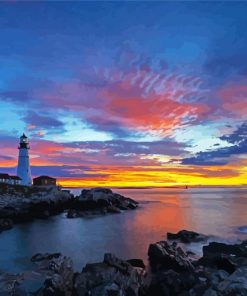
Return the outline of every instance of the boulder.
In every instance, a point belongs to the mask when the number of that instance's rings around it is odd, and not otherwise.
[[[0,272],[0,295],[3,296],[13,295],[20,296],[34,295],[37,296],[73,296],[73,281],[74,273],[71,259],[65,257],[57,253],[52,254],[37,254],[31,258],[35,265],[32,270],[29,270],[22,273],[14,274],[4,273]]]
[[[33,186],[29,187],[23,186],[14,186],[6,184],[0,188],[0,231],[10,229],[12,226],[11,220],[14,223],[22,223],[29,222],[37,218],[42,219],[46,219],[53,215],[57,215],[67,210],[67,218],[83,217],[89,215],[104,215],[108,213],[121,213],[121,210],[137,209],[138,203],[131,199],[116,193],[113,193],[111,189],[105,188],[95,188],[82,190],[80,196],[75,197],[68,191],[55,186],[51,187]]]
[[[148,288],[145,294],[147,296],[165,296],[186,295],[186,294],[181,294],[187,292],[188,296],[189,294],[189,290],[197,283],[196,278],[193,273],[185,272],[180,273],[176,272],[173,270],[169,270],[165,271],[159,271],[152,279],[151,283]]]
[[[165,241],[161,241],[156,243],[149,246],[148,253],[150,263],[151,267],[155,270],[158,269],[173,270],[177,272],[186,271],[194,271],[194,267],[191,259],[184,250],[175,243],[171,244]]]
[[[209,278],[211,286],[212,286],[212,288],[216,289],[219,283],[225,280],[229,275],[229,273],[228,273],[224,270],[218,270],[216,271],[215,271],[210,274],[210,278]]]
[[[189,243],[203,241],[207,239],[208,237],[206,236],[193,231],[183,230],[180,231],[176,233],[172,233],[168,232],[167,235],[167,239],[170,240],[178,240],[184,243]]]
[[[237,266],[236,265],[231,259],[224,255],[219,255],[219,256],[215,258],[214,262],[217,269],[221,269],[231,274],[232,273],[235,271]]]
[[[130,259],[126,261],[130,264],[131,264],[131,266],[145,269],[146,267],[142,259]]]
[[[138,207],[138,203],[135,202],[131,200],[131,202],[130,200],[127,206],[129,209],[133,209],[133,210],[137,208]]]
[[[34,255],[31,258],[31,262],[39,262],[43,261],[48,260],[56,259],[62,256],[62,254],[60,253],[44,253],[46,254],[40,253],[38,253]]]
[[[228,244],[213,242],[208,245],[203,247],[203,254],[202,258],[198,262],[202,265],[224,270],[229,273],[233,273],[237,268],[242,266],[246,266],[247,262],[247,241],[244,241],[239,244]]]
[[[111,208],[111,206],[113,206],[117,208],[122,210],[135,209],[137,208],[138,204],[137,202],[129,198],[127,198],[117,193],[112,192],[112,190],[108,188],[93,188],[91,189],[83,189],[81,192],[80,196],[78,196],[76,200],[78,204],[78,206],[80,206],[80,202],[91,201],[91,202],[95,202],[95,207],[98,208],[107,207]]]
[[[74,218],[78,217],[78,212],[76,210],[72,209],[71,209],[67,211],[67,213],[66,217],[69,218]]]
[[[82,296],[92,295],[97,296],[138,296],[139,290],[143,282],[143,273],[137,269],[131,266],[131,264],[125,261],[118,258],[112,254],[108,253],[109,254],[105,254],[103,262],[99,263],[91,264],[87,264],[83,269],[81,273],[75,275],[74,290],[75,288],[75,295]]]
[[[11,229],[13,227],[13,223],[12,219],[7,218],[4,218],[0,219],[0,232],[2,232],[2,231]]]
[[[9,185],[5,184],[7,185],[1,189],[5,191],[0,197],[0,219],[11,219],[15,223],[22,223],[31,221],[36,218],[40,218],[45,219],[53,215],[63,212],[70,200],[72,195],[67,192],[63,192],[57,187],[51,188],[47,188],[31,186],[32,187],[20,186]]]
[[[74,274],[72,262],[70,258],[63,256],[57,252],[53,254],[38,254],[35,259],[37,262],[37,256],[38,258],[39,266],[39,270],[44,274],[46,278],[43,285],[36,294],[38,296],[73,296],[73,284]]]
[[[224,295],[235,296],[233,295],[239,296],[243,296],[247,295],[247,267],[241,267],[223,281],[220,282],[217,288],[217,289],[221,294],[219,295]]]
[[[217,292],[217,291],[210,287],[211,288],[209,288],[202,294],[199,295],[206,296],[220,296]]]
[[[244,241],[238,244],[228,244],[216,242],[212,242],[208,244],[210,245],[204,246],[203,247],[203,256],[206,257],[214,257],[218,255],[222,254],[241,257],[247,257],[247,240]]]
[[[15,275],[7,274],[9,273],[0,272],[0,295],[3,296],[8,296],[12,295],[17,296],[24,296],[28,295],[25,289],[22,288],[21,285],[23,275],[21,274]]]
[[[110,213],[121,213],[121,210],[115,206],[110,206],[108,207],[107,208],[107,212]]]

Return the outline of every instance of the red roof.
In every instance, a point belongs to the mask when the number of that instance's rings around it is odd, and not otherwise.
[[[46,179],[51,180],[55,180],[57,179],[47,176],[42,175],[44,176],[40,176],[33,179],[34,180],[38,180],[45,179],[48,180]]]

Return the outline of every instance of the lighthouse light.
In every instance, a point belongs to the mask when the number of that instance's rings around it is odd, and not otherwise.
[[[20,138],[20,143],[18,149],[19,149],[19,153],[17,170],[17,174],[21,179],[21,184],[23,185],[30,186],[32,183],[31,173],[29,161],[29,152],[28,152],[30,148],[28,139],[24,133]]]

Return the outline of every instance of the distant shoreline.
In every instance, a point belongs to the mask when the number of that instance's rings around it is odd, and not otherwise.
[[[208,186],[202,185],[187,185],[188,188],[186,188],[186,185],[182,186],[147,186],[143,187],[139,186],[126,186],[128,187],[121,186],[101,186],[103,187],[105,188],[120,189],[140,189],[144,190],[151,189],[186,189],[201,188],[247,188],[247,185],[206,185]],[[68,189],[77,189],[92,188],[89,186],[62,186],[63,188]]]

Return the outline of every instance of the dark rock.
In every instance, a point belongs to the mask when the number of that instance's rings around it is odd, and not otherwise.
[[[177,243],[169,243],[165,241],[161,241],[150,245],[148,252],[151,268],[146,271],[143,261],[139,259],[131,259],[126,261],[119,258],[110,253],[105,254],[103,262],[97,263],[87,264],[79,274],[73,271],[71,259],[63,256],[59,253],[37,254],[30,259],[36,266],[34,274],[30,271],[13,275],[0,273],[0,290],[7,293],[10,285],[12,295],[58,296],[128,296],[243,296],[247,296],[247,269],[245,253],[247,247],[246,242],[234,245],[228,245],[224,244],[222,249],[225,253],[220,252],[219,245],[214,245],[207,248],[202,259],[195,261],[192,256],[179,247]],[[39,278],[39,289],[25,292],[25,283],[30,280],[30,275],[34,275]],[[98,210],[91,210],[94,213]]]
[[[113,193],[111,192],[113,191],[109,188],[99,187],[97,188],[98,187],[91,189],[95,192],[99,192],[109,194]]]
[[[121,296],[119,295],[123,294],[123,292],[120,287],[120,285],[119,287],[116,283],[112,283],[106,286],[105,287],[105,294],[108,296]]]
[[[178,295],[179,292],[181,292],[181,282],[178,273],[172,270],[167,270],[169,271],[159,273],[154,277],[153,278],[150,285],[147,290],[146,295],[147,296],[153,296],[151,295],[160,296],[165,296]]]
[[[46,279],[44,283],[37,293],[36,296],[72,296],[73,290],[73,286],[74,274],[72,262],[70,258],[65,257],[58,253],[52,254],[38,254],[39,267],[42,272],[46,274]]]
[[[183,249],[175,244],[169,244],[169,243],[165,241],[161,241],[154,244],[150,244],[148,252],[149,259],[151,266],[154,270],[157,269],[167,269],[165,270],[171,269],[177,272],[186,271],[194,271],[194,267],[191,260]]]
[[[43,219],[48,219],[51,215],[49,211],[47,210],[43,210],[45,211],[41,211],[40,213],[37,213],[36,218]]]
[[[145,269],[145,265],[142,259],[130,259],[126,261],[129,263],[134,267],[142,268]]]
[[[195,284],[195,286],[189,290],[189,296],[200,296],[204,295],[205,292],[208,288],[209,287],[207,283],[205,282],[202,282]],[[210,295],[210,296],[214,296],[212,295],[214,294]]]
[[[243,241],[242,243],[233,245],[221,243],[213,242],[208,245],[203,247],[203,257],[197,263],[214,268],[223,269],[229,273],[233,273],[237,267],[245,266],[247,262],[247,241]]]
[[[112,254],[105,254],[103,263],[88,264],[83,268],[82,272],[76,275],[74,285],[75,295],[82,296],[86,296],[90,295],[97,296],[108,296],[112,295],[123,296],[138,296],[139,290],[143,282],[143,273],[141,273],[127,262],[116,257]]]
[[[3,218],[8,218],[14,216],[16,212],[16,209],[14,207],[10,206],[4,206],[4,207],[0,209],[0,217]]]
[[[57,296],[61,295],[66,296],[73,296],[74,294],[73,287],[74,273],[71,259],[65,257],[57,253],[52,254],[38,254],[32,257],[32,261],[34,262],[35,266],[33,271],[26,271],[22,273],[14,274],[4,273],[0,272],[0,295],[3,296],[13,295],[20,296],[34,295],[37,296]]]
[[[119,205],[119,209],[122,210],[128,210],[130,208],[126,205]]]
[[[182,230],[176,233],[172,233],[168,232],[167,235],[167,239],[170,240],[178,240],[184,243],[186,243],[197,242],[202,241],[207,239],[207,236],[200,234],[196,232],[184,230]]]
[[[221,294],[219,295],[236,296],[246,296],[247,294],[247,267],[241,267],[223,281],[220,282],[217,288],[217,291]]]
[[[215,262],[216,267],[219,269],[225,270],[227,272],[231,274],[232,273],[236,270],[236,264],[231,261],[232,260],[223,255],[216,257],[214,262]]]
[[[139,205],[135,202],[131,201],[129,202],[127,207],[130,209],[134,209],[133,210],[137,208],[138,206]]]
[[[210,289],[209,287],[206,291],[205,290],[203,294],[199,294],[198,296],[200,295],[207,296],[221,296],[221,295],[217,293],[217,291],[210,287]],[[233,294],[232,296],[234,296]],[[236,294],[235,296],[237,296]]]
[[[115,268],[123,273],[124,273],[128,274],[130,269],[132,269],[132,268],[131,264],[126,261],[122,260],[118,258],[112,254],[110,253],[106,253],[104,256],[104,263]]]
[[[72,209],[70,209],[69,211],[68,209],[67,216],[66,214],[67,218],[74,218],[78,217],[78,212],[76,210]]]
[[[212,272],[210,276],[210,283],[213,289],[217,288],[218,284],[226,279],[229,275],[229,273],[228,273],[224,270],[219,270]]]
[[[48,253],[44,254],[40,253],[38,253],[33,256],[32,255],[31,261],[34,262],[38,262],[46,260],[49,260],[56,259],[62,256],[62,254],[60,253]]]
[[[11,219],[7,218],[4,218],[0,219],[0,232],[2,232],[2,231],[11,229],[13,226],[13,221]]]
[[[121,210],[115,206],[110,206],[107,208],[107,212],[110,213],[121,213]]]
[[[161,296],[165,295],[170,296],[177,295],[181,295],[181,293],[187,291],[187,292],[195,285],[196,281],[196,280],[195,276],[191,273],[186,272],[180,273],[176,272],[173,270],[170,270],[166,271],[162,271],[157,273],[155,277],[152,278],[152,281],[147,291],[146,295],[149,296]]]
[[[98,199],[97,202],[97,204],[99,208],[103,208],[106,207],[111,206],[111,202],[109,200],[103,199]]]
[[[135,209],[138,205],[138,203],[131,199],[116,193],[113,193],[111,189],[105,188],[93,188],[89,190],[85,189],[81,192],[80,196],[75,197],[66,190],[62,190],[58,187],[55,186],[47,188],[33,186],[29,187],[23,186],[16,186],[5,184],[0,187],[0,198],[1,202],[0,209],[0,232],[11,228],[12,224],[7,222],[13,221],[13,223],[23,223],[32,221],[37,218],[42,219],[46,219],[53,215],[57,215],[67,210],[67,218],[83,217],[90,214],[95,215],[104,215],[108,213],[121,213],[121,209],[126,210]]]
[[[206,257],[214,257],[221,254],[232,255],[234,255],[240,257],[247,257],[247,239],[239,244],[232,244],[234,245],[229,244],[214,242],[212,242],[208,245],[203,247],[203,256]]]

